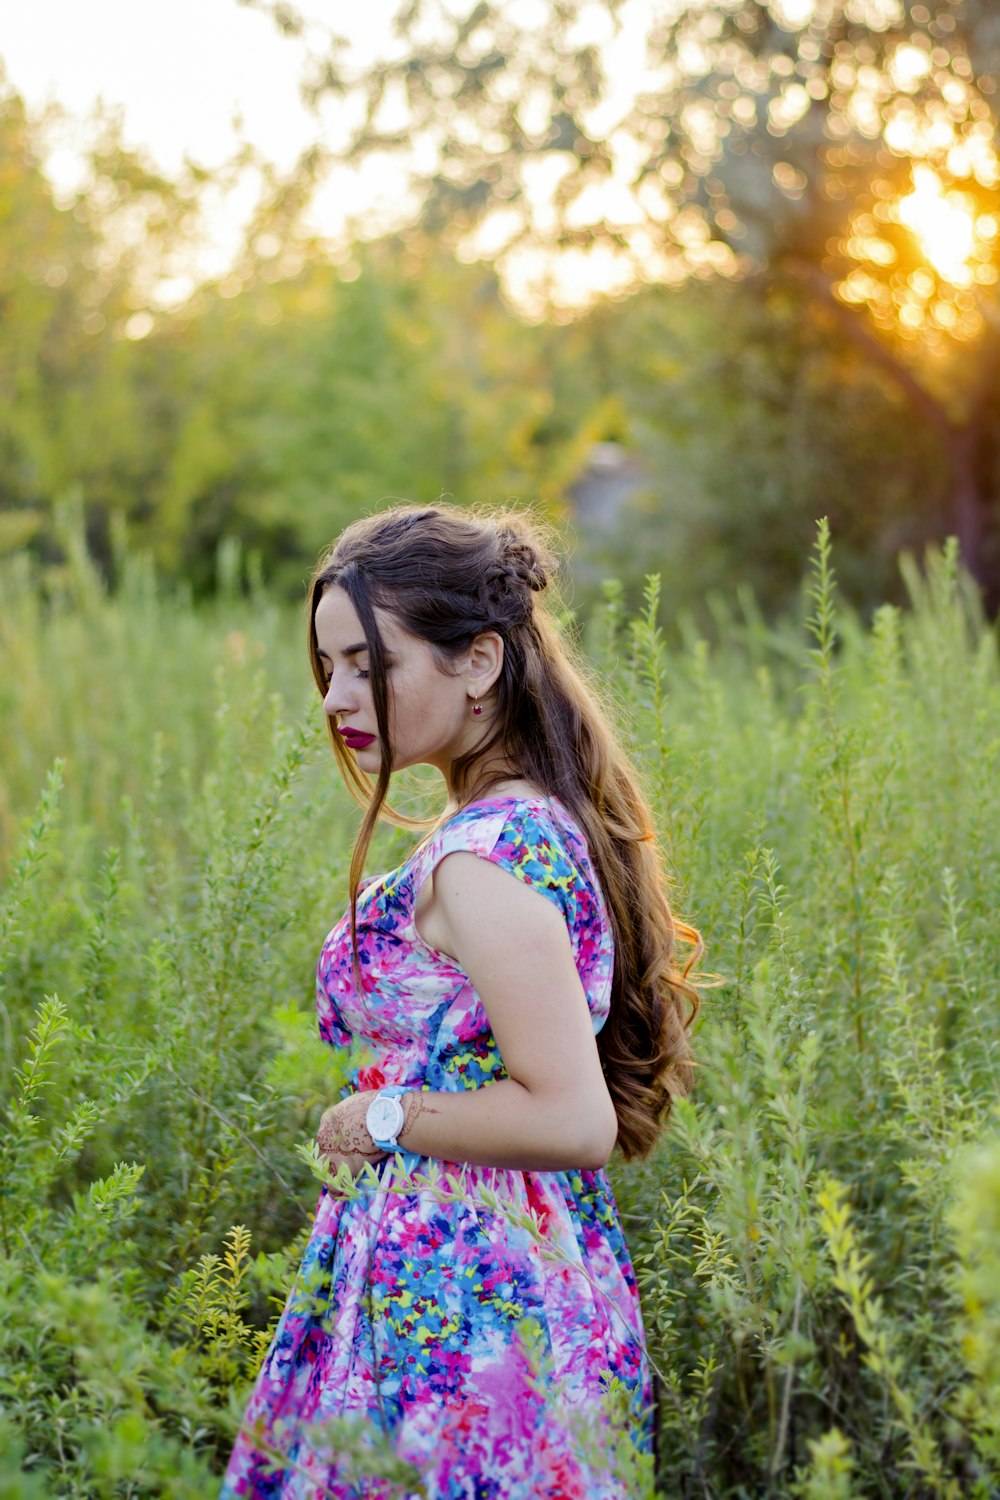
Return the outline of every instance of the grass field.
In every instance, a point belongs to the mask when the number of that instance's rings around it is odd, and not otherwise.
[[[868,627],[839,609],[822,527],[799,620],[771,627],[744,606],[709,644],[689,625],[665,645],[653,580],[641,614],[628,619],[613,584],[594,617],[574,623],[647,782],[679,911],[703,930],[717,986],[705,990],[696,1028],[699,1085],[648,1162],[610,1168],[641,1284],[650,1352],[660,1374],[660,1460],[655,1477],[622,1451],[636,1496],[995,1497],[1000,1493],[1000,683],[996,632],[981,621],[950,550],[909,574],[911,609],[882,608]],[[345,1069],[314,1036],[313,971],[321,939],[343,908],[356,812],[338,787],[305,657],[303,617],[238,584],[239,558],[224,554],[218,598],[198,608],[122,549],[115,592],[103,587],[77,538],[62,569],[40,577],[17,558],[2,569],[0,704],[0,1012],[3,1064],[0,1158],[0,1497],[214,1496],[246,1392],[291,1279],[316,1201],[303,1152]],[[406,852],[407,835],[386,829],[371,857],[373,871]],[[426,805],[429,783],[408,776],[400,800]],[[391,1454],[364,1461],[392,1479]]]

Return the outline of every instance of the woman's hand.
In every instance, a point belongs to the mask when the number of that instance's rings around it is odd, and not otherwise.
[[[369,1090],[353,1094],[325,1111],[317,1131],[316,1141],[319,1152],[328,1162],[332,1174],[345,1162],[354,1179],[360,1174],[367,1162],[374,1165],[389,1154],[378,1149],[365,1123],[365,1117],[375,1091]]]

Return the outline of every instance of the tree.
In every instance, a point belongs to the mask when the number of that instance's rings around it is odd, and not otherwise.
[[[197,230],[199,183],[190,172],[176,184],[158,177],[140,157],[123,150],[111,120],[93,141],[87,187],[68,203],[58,202],[43,169],[44,123],[27,115],[17,95],[0,93],[0,554],[27,545],[55,563],[62,551],[52,519],[61,499],[79,497],[95,557],[112,570],[112,517],[124,518],[133,543],[152,552],[165,572],[185,575],[200,592],[215,586],[218,543],[229,536],[260,555],[270,581],[297,597],[318,551],[342,525],[389,496],[431,501],[446,491],[460,501],[546,498],[562,487],[575,428],[542,430],[559,372],[549,330],[527,328],[502,301],[493,271],[481,265],[458,268],[429,241],[348,247],[332,262],[301,222],[313,182],[311,162],[268,176],[236,262],[219,281],[203,283],[184,304],[166,310],[154,300],[158,279],[176,272]],[[588,398],[584,381],[571,406],[574,419]]]
[[[344,524],[390,498],[430,503],[444,493],[460,503],[550,497],[557,488],[574,430],[539,433],[559,370],[545,330],[528,328],[508,310],[488,267],[457,267],[430,244],[417,248],[390,238],[352,250],[351,259],[337,266],[313,255],[293,276],[270,264],[277,256],[243,264],[222,288],[205,285],[184,313],[144,342],[150,363],[144,388],[158,401],[159,469],[148,485],[151,540],[167,566],[185,572],[200,587],[212,586],[214,549],[222,536],[233,535],[262,555],[268,579],[297,597],[317,552]],[[574,418],[588,398],[584,389],[573,403]],[[259,235],[269,252],[278,240]]]
[[[361,67],[343,39],[332,37],[305,82],[308,97],[349,99],[354,123],[340,155],[358,164],[390,152],[409,160],[422,221],[468,253],[485,247],[508,268],[527,251],[607,250],[627,266],[636,283],[695,274],[795,280],[907,397],[915,419],[935,430],[947,458],[947,493],[939,498],[946,526],[958,534],[964,560],[995,606],[1000,599],[1000,558],[993,439],[1000,351],[1000,169],[995,148],[1000,26],[994,0],[689,0],[681,6],[650,3],[645,25],[645,70],[624,93],[605,62],[627,12],[620,0],[534,0],[530,5],[481,3],[456,11],[441,0],[405,0],[382,58]],[[297,24],[292,6],[258,0],[288,28]]]
[[[152,282],[191,233],[196,209],[194,188],[168,182],[122,146],[114,120],[104,119],[92,143],[85,186],[67,203],[58,203],[43,168],[45,121],[29,118],[17,93],[5,89],[0,74],[0,552],[45,537],[53,503],[74,489],[82,489],[96,524],[113,509],[129,512],[142,500],[141,481],[152,444],[134,374],[137,355],[135,337],[154,321],[146,309]]]
[[[746,591],[770,617],[799,608],[804,559],[814,542],[817,516],[826,515],[837,538],[838,584],[845,598],[863,610],[906,597],[896,559],[901,549],[920,555],[938,533],[929,494],[942,483],[944,463],[931,431],[915,427],[903,397],[838,329],[811,315],[806,291],[794,281],[773,285],[763,297],[741,281],[697,281],[680,296],[673,288],[650,288],[574,323],[567,335],[602,320],[611,381],[626,419],[624,439],[640,470],[632,497],[609,530],[592,538],[598,550],[589,572],[623,579],[629,604],[639,608],[643,573],[660,573],[664,624],[671,627],[682,612],[692,613],[702,629],[712,627],[712,595],[729,600]]]

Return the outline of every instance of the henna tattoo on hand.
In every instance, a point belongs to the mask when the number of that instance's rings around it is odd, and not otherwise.
[[[363,1121],[343,1120],[323,1120],[317,1133],[317,1145],[323,1154],[357,1155],[377,1161],[384,1153],[375,1144]]]
[[[329,1159],[332,1168],[345,1159],[355,1175],[366,1162],[377,1163],[388,1154],[375,1144],[366,1124],[367,1109],[373,1094],[366,1092],[351,1095],[326,1111],[317,1130],[316,1143],[321,1154]],[[423,1113],[438,1113],[420,1090],[413,1090],[400,1097],[405,1119],[396,1138],[402,1147],[407,1146],[403,1138],[411,1125]]]
[[[343,1143],[340,1148],[345,1154],[356,1154],[373,1159],[377,1159],[386,1154],[383,1150],[376,1145],[370,1133],[364,1124],[348,1127],[343,1133],[341,1138]]]
[[[354,1094],[326,1111],[318,1129],[316,1138],[318,1148],[322,1154],[334,1157],[358,1158],[362,1160],[377,1160],[383,1153],[379,1152],[364,1124],[364,1115],[368,1105],[360,1095]]]

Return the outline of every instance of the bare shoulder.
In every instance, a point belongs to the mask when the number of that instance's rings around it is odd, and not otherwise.
[[[534,948],[548,940],[569,952],[569,935],[563,915],[552,901],[484,851],[461,848],[445,852],[437,859],[416,899],[415,916],[418,932],[430,946],[461,962],[459,948],[473,942],[478,953],[511,939],[512,935],[530,936]],[[493,788],[482,801],[511,798],[532,805],[547,802],[546,796],[528,783],[511,781]],[[501,818],[507,828],[509,820],[516,824],[521,809],[513,809]],[[485,808],[490,821],[494,814]]]
[[[434,899],[450,922],[462,928],[475,925],[488,914],[494,925],[505,918],[519,922],[529,921],[532,926],[566,930],[565,921],[553,903],[502,866],[479,854],[468,850],[456,850],[444,855],[434,871]]]
[[[458,850],[446,854],[438,863],[417,907],[418,930],[427,943],[468,967],[468,963],[496,954],[502,948],[539,957],[540,948],[570,953],[569,933],[562,915],[550,901],[501,866],[472,851]]]

